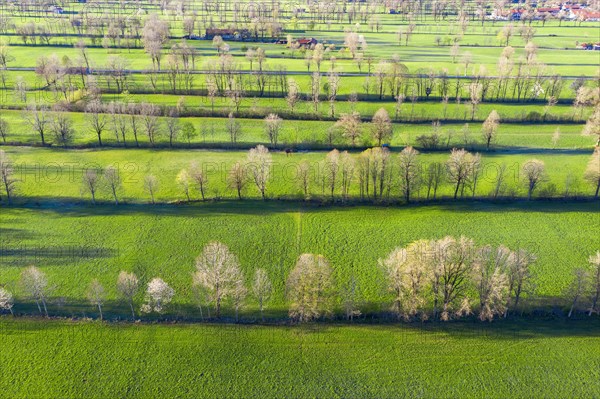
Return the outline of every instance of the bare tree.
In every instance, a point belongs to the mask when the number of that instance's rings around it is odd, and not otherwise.
[[[104,171],[103,176],[103,180],[106,188],[110,193],[114,197],[115,205],[119,205],[118,198],[118,194],[122,187],[122,180],[118,169],[113,166],[108,166]]]
[[[160,64],[162,56],[162,48],[169,38],[169,29],[168,22],[161,20],[157,14],[151,14],[145,23],[142,33],[142,40],[144,44],[144,48],[146,52],[151,58],[154,68],[160,70],[161,65]]]
[[[450,237],[445,237],[437,242],[435,254],[436,258],[434,275],[439,280],[439,290],[437,296],[441,299],[442,305],[442,311],[440,315],[441,320],[449,320],[453,314],[457,316],[465,315],[470,313],[470,304],[466,292],[468,284],[468,277],[471,273],[473,267],[474,243],[471,239],[464,237],[457,239]]]
[[[192,162],[190,169],[190,173],[189,174],[192,181],[196,186],[201,195],[202,201],[205,201],[205,192],[206,186],[208,182],[208,178],[206,174],[202,169],[196,162]]]
[[[181,130],[181,126],[180,125],[179,120],[173,111],[166,120],[167,131],[169,139],[169,146],[173,148],[173,143],[177,138]]]
[[[242,192],[244,188],[248,181],[248,177],[246,171],[245,165],[242,162],[238,161],[231,167],[227,178],[229,187],[236,190],[238,197],[238,199],[242,200]]]
[[[290,273],[287,280],[287,298],[290,303],[289,314],[291,318],[300,322],[307,322],[331,314],[332,310],[333,288],[333,280],[332,271],[326,258],[321,255],[307,254],[302,254],[298,259],[294,268]]]
[[[445,175],[444,165],[439,162],[431,162],[427,168],[426,176],[427,194],[427,199],[429,199],[431,194],[434,200],[436,199],[437,191]]]
[[[12,163],[10,159],[4,150],[0,150],[0,178],[2,185],[3,190],[6,194],[8,203],[11,203],[13,197],[16,190],[17,183],[19,182],[19,179],[15,177],[14,169]]]
[[[13,312],[14,302],[14,298],[11,292],[1,287],[0,288],[0,310],[5,310],[9,311],[14,317],[14,310]]]
[[[159,187],[159,182],[155,175],[146,175],[144,178],[144,190],[150,195],[152,204],[156,203],[155,202],[155,196],[158,191]]]
[[[600,251],[598,251],[593,255],[592,255],[587,259],[590,265],[590,269],[588,272],[590,277],[591,289],[591,301],[590,308],[588,314],[590,316],[595,312],[600,313],[600,259]]]
[[[292,114],[294,114],[295,107],[300,100],[300,88],[296,81],[291,78],[288,82],[288,92],[286,98],[286,102],[290,109]]]
[[[272,157],[267,148],[259,144],[257,147],[250,149],[247,158],[247,164],[246,166],[249,170],[250,175],[261,194],[262,199],[266,201],[266,188],[270,177],[272,161]]]
[[[525,161],[525,163],[522,168],[522,171],[528,191],[528,199],[531,200],[533,194],[538,185],[546,179],[545,165],[543,161],[535,159]]]
[[[360,295],[358,291],[357,286],[356,279],[352,275],[349,281],[342,287],[341,294],[342,305],[346,316],[346,320],[353,321],[354,317],[359,317],[362,313],[359,308],[360,304]]]
[[[146,292],[145,301],[141,308],[141,313],[150,313],[154,312],[158,313],[162,313],[167,305],[170,303],[175,293],[174,289],[169,286],[165,281],[160,278],[154,278],[148,283]]]
[[[122,300],[126,301],[130,307],[132,315],[132,319],[135,319],[134,299],[138,292],[139,288],[139,280],[137,276],[133,273],[129,273],[125,271],[121,271],[118,276],[116,285],[117,291]]]
[[[59,112],[61,113],[56,114],[52,121],[51,125],[51,129],[55,139],[58,143],[64,147],[68,145],[73,141],[75,133],[72,122],[71,118],[65,113]]]
[[[474,120],[478,107],[482,97],[482,84],[473,82],[469,86],[470,103],[471,109],[471,120]]]
[[[87,297],[90,302],[92,306],[97,307],[100,315],[100,320],[103,320],[103,316],[102,307],[105,301],[106,297],[104,288],[101,284],[97,279],[93,279],[88,288],[87,293]]]
[[[335,127],[341,129],[343,136],[351,141],[352,145],[355,145],[356,139],[360,136],[362,128],[362,124],[360,116],[357,112],[353,112],[348,114],[342,114],[339,120],[336,122]]]
[[[2,139],[3,143],[6,143],[6,139],[9,134],[9,125],[7,121],[3,118],[0,118],[0,136]]]
[[[238,259],[229,249],[226,245],[219,242],[210,242],[204,247],[202,252],[196,260],[196,272],[194,275],[194,285],[203,286],[207,291],[211,300],[214,304],[216,317],[219,318],[221,313],[221,308],[223,300],[239,293],[240,285],[243,286],[244,277],[239,265]]]
[[[104,111],[102,103],[98,100],[93,100],[87,105],[85,110],[88,123],[89,123],[92,129],[96,134],[98,138],[99,145],[102,146],[102,134],[106,127],[107,123],[107,119],[105,114],[103,113]]]
[[[459,190],[462,190],[470,177],[472,172],[475,156],[464,149],[452,149],[451,154],[446,164],[448,177],[449,181],[455,184],[454,199],[457,198]]]
[[[383,269],[386,277],[388,290],[394,297],[392,304],[391,310],[399,318],[403,318],[408,321],[422,311],[421,317],[426,319],[426,315],[423,310],[426,300],[425,288],[427,284],[429,271],[429,261],[426,259],[430,245],[429,241],[421,240],[412,243],[406,248],[396,248],[384,259],[380,259],[379,262]]]
[[[520,300],[523,294],[531,293],[533,291],[532,274],[530,267],[536,260],[535,255],[525,250],[520,249],[511,253],[508,263],[508,270],[507,270],[509,289],[509,296],[506,307],[505,316],[506,317],[511,307],[517,308]]]
[[[583,130],[583,136],[597,136],[596,148],[600,146],[600,105],[596,105],[596,106],[592,114],[587,121],[585,126]]]
[[[380,147],[384,140],[391,139],[393,131],[392,126],[391,120],[388,113],[384,108],[380,108],[375,114],[372,119],[372,133],[373,137],[377,142]]]
[[[269,300],[271,296],[272,292],[272,284],[269,278],[268,274],[265,269],[257,269],[255,272],[254,278],[252,286],[252,291],[255,297],[258,302],[261,319],[264,323],[264,317],[263,310],[266,304]]]
[[[41,139],[42,145],[45,145],[45,134],[48,128],[50,122],[48,116],[48,112],[47,108],[43,105],[39,105],[39,106],[34,103],[27,105],[27,110],[23,114],[23,118],[31,128],[39,134]]]
[[[270,113],[265,119],[264,122],[265,132],[269,140],[272,145],[277,145],[280,132],[283,120],[275,114]]]
[[[508,267],[511,257],[511,252],[508,248],[501,246],[493,249],[490,245],[480,248],[477,252],[476,258],[473,269],[473,281],[476,287],[479,298],[479,319],[483,321],[492,321],[495,316],[503,315],[506,311],[507,301],[509,297],[509,280],[507,275]]]
[[[234,113],[229,113],[229,115],[226,123],[226,127],[229,134],[231,143],[235,144],[241,135],[242,131],[241,128],[241,124],[235,118],[233,114]]]
[[[400,187],[406,203],[410,203],[410,198],[414,187],[419,181],[421,168],[418,159],[418,151],[409,145],[403,149],[398,158],[399,164]]]
[[[101,183],[101,177],[96,170],[92,169],[86,169],[82,176],[82,190],[87,191],[91,195],[92,203],[95,204],[95,199],[96,193]]]
[[[176,179],[177,185],[178,185],[185,195],[188,202],[190,201],[190,192],[191,180],[189,172],[185,169],[183,169],[177,174]]]
[[[324,176],[329,186],[331,198],[333,201],[334,197],[334,193],[336,185],[340,167],[340,154],[338,150],[334,149],[327,154],[324,163],[324,171],[323,169]]]
[[[298,183],[302,190],[304,195],[304,199],[307,200],[310,198],[310,181],[311,165],[309,161],[303,160],[298,166],[297,175]]]
[[[586,168],[584,175],[584,179],[592,185],[595,189],[594,199],[598,199],[600,188],[600,146],[594,152]]]
[[[571,305],[567,317],[571,318],[578,305],[578,304],[581,299],[585,294],[589,281],[589,276],[588,271],[582,268],[578,268],[573,271],[573,279],[571,283],[568,287],[566,291],[567,295],[571,298]]]
[[[21,273],[21,278],[20,283],[23,290],[27,296],[34,300],[40,313],[48,317],[47,300],[49,293],[48,281],[45,273],[44,273],[35,266],[30,266]]]
[[[159,107],[157,105],[148,103],[142,103],[140,109],[140,113],[143,125],[144,126],[146,135],[147,135],[151,145],[154,146],[157,137],[160,133],[160,122],[158,118],[160,111]]]
[[[494,110],[492,110],[482,125],[483,137],[486,144],[486,149],[489,150],[492,142],[496,140],[498,128],[500,120],[498,113]]]

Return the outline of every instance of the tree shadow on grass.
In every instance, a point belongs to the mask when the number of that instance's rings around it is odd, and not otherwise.
[[[455,200],[447,198],[425,202],[415,202],[410,204],[398,203],[375,203],[363,201],[332,202],[328,201],[304,201],[293,199],[273,199],[265,201],[256,199],[237,200],[233,199],[202,201],[147,204],[149,203],[124,203],[117,205],[111,202],[98,202],[95,206],[80,199],[64,197],[59,199],[48,197],[28,197],[26,201],[15,203],[4,209],[30,210],[79,217],[92,216],[139,215],[204,217],[226,215],[259,215],[297,212],[348,211],[356,209],[379,211],[404,210],[408,212],[429,209],[460,213],[467,212],[536,212],[541,213],[600,212],[600,202],[589,198],[577,200],[547,199],[531,200],[513,200],[465,199]]]

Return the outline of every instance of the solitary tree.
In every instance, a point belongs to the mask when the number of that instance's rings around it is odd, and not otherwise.
[[[289,314],[292,319],[302,322],[311,321],[330,314],[332,310],[333,288],[333,278],[331,269],[326,258],[321,255],[307,254],[302,254],[287,279],[287,296],[290,303]]]
[[[484,122],[482,127],[483,133],[483,137],[486,144],[486,149],[489,150],[491,143],[495,141],[497,134],[500,119],[498,113],[494,110],[492,110]]]
[[[20,282],[23,290],[27,296],[34,300],[40,313],[48,317],[47,304],[47,300],[49,293],[48,281],[46,275],[44,273],[34,266],[30,266],[21,273],[21,278]]]
[[[264,317],[263,312],[264,307],[269,300],[271,296],[272,292],[272,284],[269,278],[268,274],[265,269],[257,269],[255,273],[253,282],[252,287],[252,291],[258,303],[261,317],[261,320],[264,321]]]
[[[545,178],[545,165],[543,161],[535,159],[531,159],[533,160],[529,160],[523,165],[522,170],[527,187],[528,191],[528,199],[531,200],[534,191]]]
[[[117,291],[122,300],[127,302],[130,307],[133,319],[135,319],[134,299],[139,289],[139,280],[137,276],[133,273],[129,273],[125,271],[121,271],[117,279]]]
[[[250,175],[261,194],[262,199],[266,201],[266,188],[270,175],[272,162],[272,158],[267,148],[259,144],[257,147],[250,149],[247,158],[247,164],[246,166],[249,170]]]
[[[194,275],[194,285],[198,285],[203,287],[207,290],[210,300],[214,305],[216,317],[219,318],[221,313],[221,308],[223,300],[239,293],[240,285],[243,285],[244,277],[239,265],[238,259],[229,249],[225,244],[218,242],[210,242],[204,247],[202,252],[196,260],[196,272]]]
[[[373,137],[377,142],[380,147],[383,141],[391,138],[393,130],[391,120],[388,113],[384,108],[380,108],[375,114],[372,119],[372,131]]]
[[[87,293],[87,297],[90,302],[92,306],[97,307],[100,315],[100,320],[104,319],[103,318],[102,306],[103,306],[105,299],[105,292],[104,288],[101,284],[97,279],[93,279],[88,288]]]
[[[141,308],[142,313],[151,313],[153,312],[162,313],[166,305],[170,303],[175,293],[174,289],[169,286],[165,281],[160,278],[153,278],[148,284],[146,292],[145,302]]]

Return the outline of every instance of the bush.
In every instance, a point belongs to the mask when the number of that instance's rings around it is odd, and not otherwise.
[[[421,135],[416,138],[416,142],[418,143],[421,148],[428,149],[436,149],[439,147],[440,141],[440,137],[438,133],[433,133],[430,135]]]

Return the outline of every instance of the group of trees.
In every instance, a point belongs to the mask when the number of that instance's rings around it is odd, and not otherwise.
[[[438,199],[441,186],[450,185],[453,198],[476,197],[479,180],[484,177],[493,184],[488,196],[493,199],[502,198],[512,189],[510,196],[516,196],[515,187],[508,187],[509,179],[516,179],[526,191],[528,199],[532,199],[541,186],[549,182],[544,162],[536,159],[526,160],[518,171],[511,169],[505,164],[491,164],[492,171],[485,168],[480,156],[463,149],[453,149],[445,162],[424,163],[418,151],[409,146],[394,156],[386,147],[370,148],[357,155],[352,155],[346,151],[331,150],[321,162],[312,163],[306,160],[286,166],[285,178],[290,179],[306,201],[316,192],[320,192],[320,198],[346,201],[352,198],[377,202],[388,202]],[[226,184],[242,200],[249,185],[254,185],[263,200],[269,199],[268,190],[273,181],[274,167],[272,155],[266,147],[260,145],[250,150],[245,159],[233,163],[227,171]],[[89,196],[94,205],[99,192],[109,196],[117,206],[124,189],[121,173],[114,165],[103,168],[87,168],[81,174],[81,193]],[[175,181],[186,201],[191,201],[197,193],[202,202],[206,200],[208,191],[212,184],[209,180],[211,173],[199,163],[193,161],[189,167],[178,171]],[[20,181],[14,165],[6,153],[0,149],[0,201],[5,193],[8,203],[14,197]],[[595,199],[600,192],[600,150],[595,150],[582,177],[593,187]],[[159,178],[149,173],[143,180],[143,187],[153,204],[160,189]],[[568,175],[565,189],[565,197],[571,195],[573,177]],[[555,188],[542,196],[557,196]]]
[[[445,321],[473,314],[483,321],[490,321],[516,311],[524,298],[532,299],[534,292],[534,275],[530,267],[536,261],[536,256],[523,249],[513,251],[504,246],[477,246],[472,239],[462,236],[458,238],[447,237],[437,240],[417,240],[406,246],[393,249],[386,257],[379,260],[379,265],[387,292],[390,312],[398,318],[408,321],[429,319]],[[269,304],[274,294],[273,283],[267,271],[261,268],[256,269],[249,284],[238,259],[224,243],[210,241],[196,259],[192,282],[192,300],[198,308],[201,318],[221,317],[223,307],[228,306],[235,311],[235,320],[239,321],[239,313],[249,302],[250,296],[264,322],[264,310]],[[322,255],[306,253],[300,255],[285,281],[285,298],[289,308],[289,317],[293,320],[304,322],[330,317],[342,310],[348,320],[360,315],[366,304],[360,297],[354,278],[338,292],[334,272],[328,260]],[[144,284],[133,272],[120,271],[114,287],[119,298],[130,310],[133,319],[137,317],[136,309],[142,293],[144,297],[139,309],[142,314],[164,313],[175,295],[175,290],[159,276],[147,281],[145,292],[140,292]],[[600,251],[589,257],[589,267],[576,269],[566,297],[570,317],[578,310],[584,310],[589,316],[600,311]],[[21,273],[20,285],[24,298],[34,302],[40,314],[49,317],[48,302],[54,290],[44,272],[32,265]],[[109,295],[98,279],[92,279],[85,292],[90,304],[98,310],[99,318],[103,319],[103,308]],[[14,314],[14,295],[8,289],[0,287],[0,309]]]
[[[206,141],[207,127],[203,125],[200,133],[193,122],[179,119],[180,107],[164,109],[152,103],[133,103],[111,102],[103,105],[98,99],[86,104],[85,111],[84,128],[97,137],[99,147],[103,145],[103,139],[107,134],[112,136],[118,145],[126,146],[132,140],[139,148],[141,135],[145,136],[152,147],[167,141],[170,148],[182,143],[191,144],[201,133]],[[375,143],[379,145],[390,142],[394,134],[394,127],[391,117],[384,108],[379,108],[368,122],[364,122],[358,112],[345,113],[321,135],[323,143],[330,146],[342,143],[353,146],[358,145],[367,146]],[[24,123],[39,136],[41,145],[49,144],[47,136],[52,136],[55,144],[65,146],[73,144],[77,133],[69,113],[60,110],[52,111],[45,106],[32,103],[22,115]],[[500,117],[496,110],[492,110],[481,125],[481,139],[478,144],[472,133],[470,125],[466,123],[458,136],[454,130],[449,130],[446,138],[441,135],[441,122],[433,122],[431,132],[417,136],[415,140],[419,147],[426,150],[437,150],[444,147],[448,148],[455,136],[462,141],[465,147],[483,146],[489,151],[499,138]],[[284,124],[283,119],[274,113],[269,113],[263,120],[264,140],[274,147],[280,145]],[[224,122],[224,128],[231,144],[236,145],[245,132],[244,126],[231,112]],[[588,119],[582,131],[583,135],[597,138],[600,146],[600,107],[596,107]],[[0,137],[5,144],[12,134],[12,128],[6,120],[0,117]],[[554,146],[558,140],[561,132],[557,131],[552,139]]]

